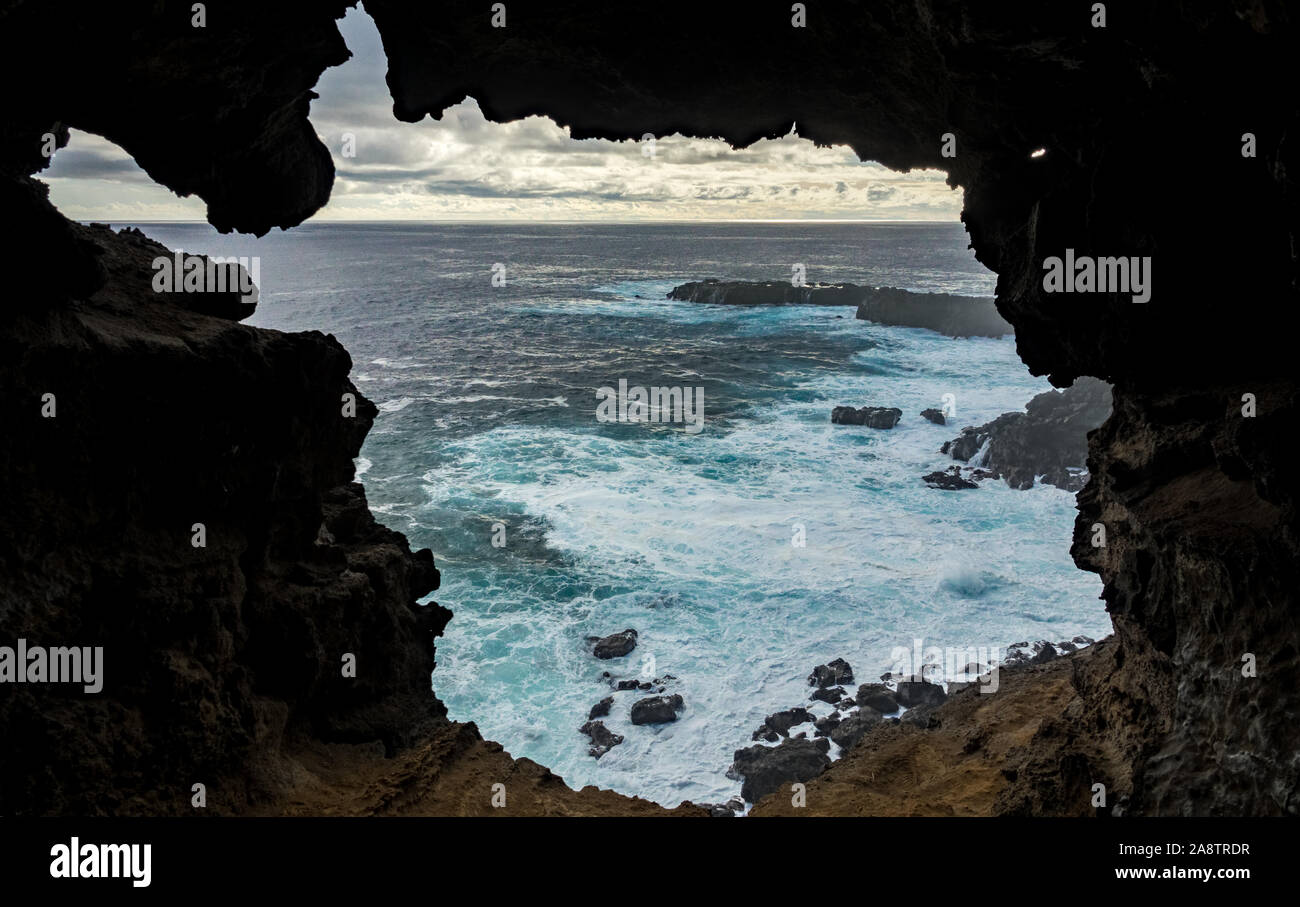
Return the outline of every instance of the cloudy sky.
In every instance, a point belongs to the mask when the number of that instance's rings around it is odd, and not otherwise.
[[[735,151],[722,141],[671,136],[658,139],[651,156],[643,143],[573,139],[551,120],[537,117],[500,125],[486,121],[473,98],[446,110],[441,118],[408,125],[394,120],[384,78],[386,64],[377,30],[365,12],[352,9],[339,25],[354,58],[322,75],[310,118],[322,141],[334,153],[337,176],[330,202],[313,220],[763,220],[768,219],[957,220],[961,207],[961,192],[948,188],[940,171],[893,172],[875,163],[861,163],[847,147],[818,148],[796,133]],[[57,153],[45,174],[56,206],[73,219],[118,222],[204,219],[205,204],[197,198],[180,198],[155,183],[117,146],[95,135],[74,131],[69,146]],[[344,136],[354,135],[354,155],[346,155]]]

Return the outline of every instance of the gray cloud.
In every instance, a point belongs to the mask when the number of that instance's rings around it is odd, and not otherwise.
[[[538,116],[500,125],[487,120],[471,98],[415,125],[394,120],[384,78],[386,66],[380,39],[369,17],[354,8],[339,24],[353,58],[322,75],[309,116],[320,138],[335,157],[337,180],[330,202],[315,219],[492,219],[501,218],[645,220],[790,218],[956,220],[961,208],[961,192],[949,189],[938,171],[893,172],[876,163],[863,163],[846,147],[818,148],[795,133],[735,150],[720,140],[673,136],[659,137],[651,146],[639,141],[576,140],[553,121]],[[75,132],[69,147],[57,153],[47,174],[55,203],[73,218],[119,220],[203,217],[202,202],[178,198],[152,182],[121,149],[97,137]]]

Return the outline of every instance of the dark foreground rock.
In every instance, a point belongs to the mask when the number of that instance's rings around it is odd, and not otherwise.
[[[674,694],[670,696],[657,696],[640,700],[632,705],[630,719],[634,725],[659,724],[677,721],[677,712],[685,706],[682,696]]]
[[[831,415],[832,424],[857,425],[880,429],[892,429],[900,421],[902,414],[901,409],[890,407],[868,407],[856,408],[849,406],[840,406],[834,408]]]
[[[634,629],[629,629],[595,640],[593,647],[593,655],[600,659],[610,659],[625,656],[635,649],[639,633]]]
[[[1088,433],[1105,421],[1111,410],[1111,390],[1109,385],[1095,378],[1081,377],[1070,387],[1062,391],[1051,390],[1035,396],[1028,404],[1024,413],[1006,413],[981,426],[964,428],[960,436],[944,444],[941,451],[968,463],[988,445],[978,466],[997,474],[1015,489],[1031,488],[1037,476],[1043,476],[1043,481],[1071,491],[1078,491],[1086,480]]]
[[[669,298],[703,303],[750,306],[761,305],[800,305],[857,306],[856,318],[887,325],[924,328],[955,337],[987,336],[994,337],[1010,334],[1014,329],[998,314],[992,298],[960,296],[940,293],[922,293],[887,287],[876,288],[851,284],[816,284],[796,287],[789,282],[755,282],[709,279],[677,286],[668,294]]]
[[[734,752],[732,772],[744,778],[741,794],[746,801],[753,803],[788,783],[809,781],[821,774],[831,763],[827,755],[828,741],[824,738],[816,740],[799,739],[785,741],[773,748],[759,744]]]

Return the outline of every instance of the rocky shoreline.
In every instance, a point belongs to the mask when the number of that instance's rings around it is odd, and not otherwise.
[[[1062,390],[1050,390],[1036,396],[1027,403],[1025,412],[1006,413],[981,426],[964,428],[959,436],[943,445],[940,451],[968,464],[983,478],[1002,478],[1011,488],[1024,489],[1034,486],[1036,479],[1072,492],[1080,491],[1087,482],[1088,434],[1104,423],[1111,413],[1111,387],[1104,382],[1091,377],[1080,377],[1069,387]]]
[[[927,732],[944,726],[943,706],[950,698],[971,691],[995,707],[1003,673],[1031,666],[1042,666],[1065,656],[1079,653],[1096,643],[1089,637],[1079,636],[1053,644],[1045,640],[1015,643],[1007,647],[1003,657],[988,664],[968,663],[956,674],[945,676],[943,664],[923,663],[914,676],[885,672],[877,682],[861,683],[852,694],[845,687],[854,683],[853,668],[841,658],[815,667],[807,679],[812,690],[807,704],[771,713],[752,735],[753,744],[736,750],[727,776],[742,783],[740,799],[721,804],[701,804],[713,817],[743,813],[748,806],[782,799],[777,792],[791,793],[790,784],[811,782],[861,747],[869,750],[881,730],[901,725]]]
[[[1032,488],[1036,480],[1076,493],[1087,483],[1088,434],[1104,422],[1111,412],[1111,387],[1095,378],[1082,377],[1064,391],[1050,390],[1031,398],[1024,412],[1008,412],[981,426],[964,428],[958,437],[944,443],[938,452],[970,465],[963,467],[956,465],[924,475],[922,481],[934,488],[945,490],[975,489],[982,480],[1001,479],[1014,489]],[[831,423],[883,430],[893,429],[902,419],[902,410],[896,407],[870,407],[834,406],[831,415]],[[937,409],[925,409],[919,415],[933,425],[947,425],[944,413]]]
[[[889,287],[870,287],[851,284],[817,284],[797,286],[787,282],[730,281],[708,279],[678,285],[667,294],[670,299],[710,304],[748,306],[791,305],[857,306],[856,318],[886,325],[924,328],[955,337],[999,337],[1013,333],[1013,327],[998,314],[993,298],[917,292]]]

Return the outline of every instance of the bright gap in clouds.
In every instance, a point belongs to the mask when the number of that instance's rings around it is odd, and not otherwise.
[[[310,121],[334,158],[337,174],[330,202],[312,220],[527,221],[819,220],[823,219],[957,221],[962,206],[961,192],[949,188],[941,171],[894,172],[876,163],[861,163],[847,147],[818,148],[795,133],[735,151],[723,141],[672,136],[657,139],[652,156],[638,141],[576,140],[550,119],[536,116],[505,124],[487,122],[473,98],[446,110],[441,118],[408,125],[394,120],[384,78],[386,63],[377,29],[365,13],[353,8],[339,24],[353,58],[321,76]],[[77,132],[41,177],[49,182],[53,201],[69,218],[118,222],[204,219],[205,205],[198,198],[181,199],[150,180],[119,147],[97,136]]]

